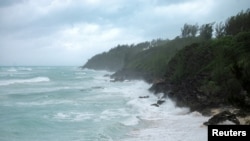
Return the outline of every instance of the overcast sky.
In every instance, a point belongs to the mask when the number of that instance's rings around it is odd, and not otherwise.
[[[185,23],[194,24],[198,23],[200,25],[205,23],[225,21],[229,17],[235,15],[242,10],[246,10],[250,5],[250,0],[0,0],[0,65],[34,65],[38,66],[59,65],[64,65],[79,66],[84,64],[89,58],[98,53],[109,50],[119,44],[128,44],[137,43],[158,38],[168,39],[172,39],[181,34],[180,30]]]

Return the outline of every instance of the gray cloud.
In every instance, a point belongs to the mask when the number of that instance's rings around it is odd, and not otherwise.
[[[1,0],[0,3],[0,7],[2,7],[11,6],[15,4],[21,3],[24,1],[22,0]]]
[[[118,44],[125,44],[136,43],[157,38],[173,38],[180,34],[180,30],[184,23],[196,24],[194,23],[202,24],[210,22],[217,22],[224,21],[229,17],[236,14],[242,10],[247,9],[250,2],[247,0],[222,0],[218,1],[214,0],[125,0],[109,0],[105,1],[99,0],[65,0],[61,1],[55,0],[8,0],[0,2],[0,34],[2,38],[0,40],[0,65],[81,65],[91,56],[111,48]]]

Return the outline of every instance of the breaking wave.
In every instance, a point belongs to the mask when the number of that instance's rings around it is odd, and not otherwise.
[[[33,83],[44,82],[48,82],[51,80],[47,77],[33,77],[35,78],[25,79],[20,79],[6,80],[1,80],[0,82],[0,86],[5,86],[13,84],[17,84],[28,83]]]

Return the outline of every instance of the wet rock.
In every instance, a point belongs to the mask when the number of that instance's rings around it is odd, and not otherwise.
[[[165,101],[165,99],[161,99],[157,101],[157,104],[160,105],[164,103]]]
[[[237,125],[241,124],[240,123],[235,114],[232,113],[227,110],[222,112],[221,112],[215,115],[206,122],[202,123],[205,125],[216,125],[223,122],[227,121],[227,120],[232,122],[236,124]]]
[[[95,86],[90,88],[94,89],[105,89],[103,87],[99,86]]]
[[[159,106],[156,102],[155,104],[151,104],[151,106],[159,107]]]
[[[139,98],[149,98],[149,96],[139,96]]]

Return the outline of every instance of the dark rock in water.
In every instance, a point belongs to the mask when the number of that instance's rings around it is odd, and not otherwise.
[[[92,91],[94,89],[104,89],[104,87],[98,86],[95,86],[88,88],[81,89],[79,90],[83,92],[88,91]]]
[[[95,86],[90,88],[94,89],[103,89],[103,87],[99,86]]]
[[[157,101],[157,104],[160,105],[165,102],[165,99],[161,99]]]
[[[205,125],[216,125],[223,122],[227,120],[232,122],[236,124],[237,125],[241,124],[240,123],[235,114],[232,113],[227,110],[228,111],[224,111],[215,115],[206,122],[202,123]]]
[[[139,96],[139,98],[149,98],[149,96]]]
[[[155,103],[156,104],[151,104],[151,106],[159,107],[159,105]]]

